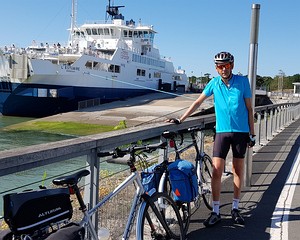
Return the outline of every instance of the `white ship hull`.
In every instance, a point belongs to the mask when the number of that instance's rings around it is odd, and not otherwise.
[[[84,24],[80,28],[71,30],[72,38],[66,47],[56,45],[42,44],[35,43],[26,49],[7,48],[0,50],[0,109],[3,115],[28,116],[40,117],[77,109],[81,101],[98,99],[100,103],[136,96],[154,91],[183,92],[187,86],[187,78],[183,70],[174,70],[173,62],[160,56],[158,49],[153,46],[154,31],[151,27],[139,25],[135,26],[134,22],[125,22],[120,14],[115,16],[111,23],[91,24]],[[118,6],[117,10],[113,12],[118,14]]]

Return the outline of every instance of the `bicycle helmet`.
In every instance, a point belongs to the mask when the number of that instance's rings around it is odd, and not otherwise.
[[[232,55],[228,52],[221,52],[217,54],[216,54],[214,58],[214,60],[215,64],[219,64],[228,62],[233,63],[234,61],[234,56]]]

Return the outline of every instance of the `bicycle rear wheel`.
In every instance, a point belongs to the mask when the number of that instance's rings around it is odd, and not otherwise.
[[[137,222],[137,239],[141,240],[164,239],[175,239],[182,240],[185,238],[184,235],[182,221],[177,207],[172,199],[165,193],[155,193],[144,202],[143,202],[140,208],[138,217]]]
[[[212,210],[212,197],[211,182],[213,167],[212,163],[212,159],[206,154],[205,154],[202,159],[201,179],[202,181],[202,197],[204,202],[206,206],[209,210]]]
[[[173,196],[171,184],[169,179],[168,177],[166,183],[165,187],[166,191],[163,192],[167,192],[170,197],[174,200],[177,207],[179,211],[183,224],[183,228],[184,234],[186,234],[189,228],[191,213],[191,206],[190,202],[186,202],[176,201],[173,199]]]

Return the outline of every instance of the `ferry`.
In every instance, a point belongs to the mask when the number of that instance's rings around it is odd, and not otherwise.
[[[70,34],[69,39],[64,45],[60,43],[34,42],[26,48],[19,48],[13,45],[1,47],[0,52],[0,111],[3,115],[29,117],[42,117],[69,111],[77,110],[86,106],[91,106],[117,100],[145,94],[155,91],[170,92],[184,92],[188,84],[188,80],[184,70],[180,68],[175,68],[173,62],[168,58],[161,56],[159,50],[154,44],[156,32],[152,26],[144,25],[140,21],[136,22],[132,19],[126,21],[120,11],[124,6],[116,6],[109,1],[106,10],[106,20],[89,22],[76,26],[77,0],[72,0],[72,8]]]

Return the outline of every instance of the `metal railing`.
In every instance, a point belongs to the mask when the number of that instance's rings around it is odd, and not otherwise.
[[[55,163],[58,164],[71,158],[73,164],[83,159],[87,164],[91,173],[85,188],[85,199],[92,207],[98,200],[99,196],[100,182],[99,183],[100,175],[101,165],[97,156],[97,151],[105,151],[114,149],[116,147],[142,140],[147,140],[153,138],[159,138],[162,132],[167,130],[174,131],[187,128],[192,126],[203,125],[215,122],[215,114],[201,116],[188,118],[186,121],[179,125],[161,122],[110,132],[93,135],[44,144],[3,151],[0,152],[0,177],[33,169]],[[258,145],[264,144],[268,141],[278,132],[300,116],[300,103],[287,103],[285,104],[277,104],[264,106],[255,108],[256,121],[255,125],[258,141]],[[97,224],[98,215],[94,223]]]

